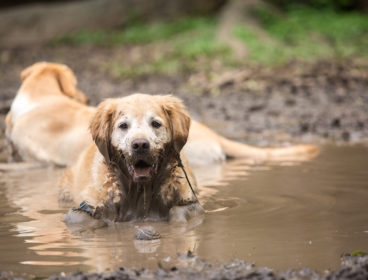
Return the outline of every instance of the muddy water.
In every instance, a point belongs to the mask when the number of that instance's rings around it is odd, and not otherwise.
[[[133,237],[137,224],[125,223],[92,231],[82,232],[68,228],[61,220],[66,211],[58,207],[56,183],[63,170],[48,169],[0,175],[0,270],[10,270],[45,276],[62,271],[71,272],[79,270],[88,271],[101,271],[123,266],[139,268],[143,267],[156,268],[158,261],[175,263],[176,252],[190,250],[209,261],[222,262],[238,258],[279,270],[309,266],[320,271],[337,268],[340,264],[339,257],[342,253],[368,249],[368,148],[361,146],[347,147],[325,146],[318,158],[302,163],[285,162],[258,165],[254,163],[232,162],[196,170],[201,187],[200,198],[207,212],[204,220],[195,222],[185,227],[171,226],[164,223],[151,223],[162,235],[161,240],[152,242],[134,241]]]

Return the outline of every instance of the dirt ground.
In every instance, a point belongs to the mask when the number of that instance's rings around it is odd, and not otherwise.
[[[322,274],[308,268],[297,270],[292,269],[282,272],[277,272],[265,267],[256,267],[254,264],[245,262],[241,260],[235,260],[228,263],[219,264],[207,262],[195,256],[190,251],[186,254],[182,254],[178,253],[178,258],[180,265],[174,266],[168,263],[164,264],[158,263],[159,268],[157,270],[118,268],[116,271],[103,273],[90,273],[78,272],[73,274],[67,275],[63,273],[49,277],[48,280],[80,280],[91,279],[95,280],[100,279],[122,279],[126,280],[133,279],[235,279],[239,280],[243,279],[266,280],[337,280],[364,280],[368,279],[368,256],[346,256],[341,259],[341,268],[335,271],[326,271]],[[37,278],[25,275],[20,276],[11,272],[0,272],[0,280],[8,280],[13,279],[21,280],[29,278],[35,279]]]

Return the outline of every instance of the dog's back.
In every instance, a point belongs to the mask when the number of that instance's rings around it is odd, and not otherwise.
[[[69,165],[75,161],[82,150],[89,145],[91,141],[87,130],[89,119],[95,109],[90,107],[86,106],[87,98],[76,86],[76,78],[70,69],[64,65],[41,62],[33,65],[22,71],[21,78],[23,82],[13,102],[6,119],[6,134],[8,139],[24,161],[40,161],[60,165]]]

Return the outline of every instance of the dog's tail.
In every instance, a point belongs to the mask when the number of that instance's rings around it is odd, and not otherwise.
[[[43,168],[47,166],[45,163],[37,162],[15,162],[13,163],[0,163],[0,172],[15,172],[28,170],[35,169],[39,169]]]
[[[315,146],[311,145],[299,145],[287,147],[273,148],[265,148],[253,147],[246,144],[230,140],[224,137],[220,136],[219,137],[220,144],[225,153],[227,157],[232,158],[246,158],[253,159],[257,161],[279,161],[281,160],[302,161],[311,159],[316,156],[319,152],[319,148]]]

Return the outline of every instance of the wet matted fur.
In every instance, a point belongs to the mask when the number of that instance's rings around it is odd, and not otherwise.
[[[154,220],[186,221],[191,217],[203,212],[194,192],[189,184],[196,189],[196,181],[184,156],[181,151],[187,140],[189,132],[191,120],[180,100],[171,96],[154,96],[143,94],[136,94],[118,99],[107,99],[98,106],[97,110],[90,123],[90,129],[94,142],[81,156],[76,165],[67,170],[61,182],[60,201],[72,201],[77,205],[83,201],[88,205],[93,218],[109,221]],[[80,223],[81,211],[69,211],[65,220],[72,223]],[[179,165],[179,158],[181,156],[188,179]]]

